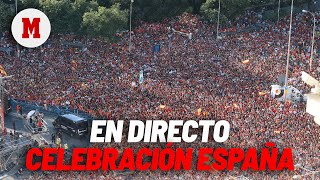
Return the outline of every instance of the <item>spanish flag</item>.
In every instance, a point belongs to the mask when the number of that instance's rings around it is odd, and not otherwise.
[[[196,112],[196,115],[199,116],[201,115],[202,109],[203,108],[198,108]]]
[[[258,93],[260,97],[261,96],[262,96],[266,94],[266,92],[260,92]]]
[[[7,76],[7,74],[5,70],[1,64],[0,67],[0,74],[3,76]]]
[[[247,64],[251,61],[248,59],[241,62],[244,64]]]
[[[76,61],[74,60],[71,61],[71,65],[73,68],[77,68],[78,65]]]
[[[233,103],[233,105],[235,108],[239,108],[239,106],[235,103]]]

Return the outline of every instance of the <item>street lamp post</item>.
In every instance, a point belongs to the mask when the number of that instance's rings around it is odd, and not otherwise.
[[[218,14],[217,25],[216,34],[216,38],[218,41],[219,32],[219,28],[220,14],[220,6],[221,0],[219,0]]]
[[[280,14],[280,10],[281,0],[279,0],[278,3],[278,20],[279,22]]]
[[[311,54],[309,63],[310,73],[312,69],[311,70],[313,58],[314,49],[314,45],[315,31],[316,24],[314,23],[316,23],[315,14],[311,12],[306,10],[302,10],[302,12],[306,13],[310,13],[313,17],[313,30],[312,37],[311,50]]]
[[[288,79],[289,63],[290,58],[291,42],[291,38],[292,24],[293,8],[293,0],[291,2],[291,8],[290,19],[289,34],[288,44],[287,57],[286,69],[285,82],[285,88],[287,88],[288,84]],[[286,99],[286,90],[284,93],[285,101]]]
[[[18,0],[15,0],[15,13],[17,16],[18,10]],[[20,55],[19,44],[16,45],[17,52],[17,56],[20,60]]]
[[[130,23],[129,28],[129,37],[130,35],[129,40],[129,52],[131,52],[132,41],[132,37],[131,33],[132,27],[131,21],[132,17],[132,5],[134,1],[135,0],[131,0],[130,5],[130,15],[129,22],[130,20],[129,25]]]
[[[19,59],[20,54],[19,56],[19,46],[17,43],[16,48],[16,54]],[[17,7],[18,3],[17,0],[15,0],[15,15],[17,15],[17,10],[18,12]]]
[[[18,4],[17,0],[15,0],[15,11],[17,15],[17,10],[18,12],[17,8],[17,4]]]

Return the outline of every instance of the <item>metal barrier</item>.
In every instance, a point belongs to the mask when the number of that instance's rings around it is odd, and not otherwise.
[[[16,135],[14,136],[6,135],[8,136],[1,136],[0,139],[1,137],[0,146],[1,144],[0,151],[0,173],[5,172],[11,169],[19,163],[19,159],[23,156],[32,144],[33,142],[31,138],[31,137],[26,136],[22,136],[20,137]]]
[[[43,103],[35,102],[30,102],[25,100],[9,99],[9,102],[13,110],[18,105],[20,105],[21,106],[23,111],[26,110],[38,110],[39,112],[43,112],[52,113],[56,115],[58,115],[69,114],[69,113],[78,115],[79,116],[88,119],[93,119],[93,117],[87,113],[83,111],[77,109],[73,109],[67,106],[61,106],[53,105],[55,106],[49,105],[44,105]]]
[[[0,146],[1,144],[0,151],[0,157],[8,153],[10,153],[14,152],[17,148],[26,146],[27,145],[31,145],[32,143],[31,137],[24,137],[17,138],[17,136],[13,137],[10,137],[9,135],[7,136],[2,136],[1,139]],[[12,138],[16,138],[17,139],[12,139]]]
[[[39,133],[44,133],[49,132],[48,125],[45,121],[42,120],[42,126],[40,128],[36,126],[34,127],[29,123],[25,124],[24,127],[28,130],[34,134]]]

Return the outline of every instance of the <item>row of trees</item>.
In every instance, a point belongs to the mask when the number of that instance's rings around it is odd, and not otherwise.
[[[131,0],[18,0],[18,11],[28,8],[36,8],[42,10],[50,19],[53,33],[70,33],[83,34],[91,36],[97,36],[112,37],[117,31],[128,30],[129,11]],[[141,20],[146,21],[161,21],[163,18],[175,16],[185,12],[201,14],[203,18],[211,22],[216,22],[218,9],[218,4],[219,0],[134,0],[133,7],[133,19],[134,25]],[[263,7],[276,8],[278,4],[278,0],[221,0],[221,19],[232,19],[243,13],[246,9]],[[15,0],[0,0],[0,31],[8,30],[15,13]],[[311,2],[314,0],[295,0],[296,5],[307,2]],[[282,7],[290,4],[291,0],[281,0]]]
[[[236,17],[244,13],[244,11],[249,10],[262,10],[260,9],[269,10],[273,10],[275,13],[276,11],[275,15],[277,15],[277,10],[279,5],[279,0],[220,0],[221,10],[220,18],[222,18],[222,21],[228,20],[232,20]],[[207,20],[210,22],[216,22],[217,18],[219,4],[219,0],[206,0],[202,5],[200,10],[200,14]],[[294,6],[298,6],[302,5],[306,3],[308,4],[309,8],[312,8],[313,2],[313,0],[294,0]],[[291,0],[280,0],[280,6],[281,8],[290,6],[291,4]],[[284,14],[282,12],[281,10],[280,14]]]
[[[127,29],[128,17],[128,9],[121,9],[121,4],[117,2],[110,4],[110,6],[106,6],[100,5],[97,1],[77,0],[18,0],[18,11],[28,8],[35,8],[44,12],[50,20],[53,33],[72,33],[93,36],[98,36],[111,37],[119,30],[123,30]],[[0,0],[0,31],[9,30],[12,20],[15,15],[15,2],[12,0]]]
[[[117,31],[128,30],[129,11],[131,0],[18,0],[18,11],[28,8],[35,8],[41,10],[49,17],[52,27],[52,33],[73,33],[94,36],[101,36],[113,38]],[[139,20],[150,21],[161,21],[163,18],[175,16],[184,12],[199,12],[202,0],[135,0],[133,4],[133,22],[139,22]],[[15,0],[0,0],[0,31],[9,30],[11,22],[15,15]]]

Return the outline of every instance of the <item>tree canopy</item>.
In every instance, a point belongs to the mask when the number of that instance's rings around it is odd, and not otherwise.
[[[108,8],[100,6],[98,10],[94,10],[84,13],[82,23],[83,27],[88,35],[95,36],[99,36],[99,35],[107,37],[112,37],[118,30],[122,30],[126,29],[128,19],[127,16],[128,13],[127,10],[120,10],[120,4],[117,3]]]
[[[9,31],[10,29],[11,23],[14,17],[14,11],[15,11],[13,7],[9,4],[3,3],[5,2],[0,1],[0,32]]]
[[[131,0],[18,0],[18,11],[28,8],[36,8],[44,12],[50,19],[52,27],[52,33],[69,33],[82,34],[92,36],[102,36],[110,38],[114,37],[115,32],[129,29],[129,12]],[[199,14],[209,22],[216,22],[217,19],[218,5],[219,0],[134,0],[132,18],[133,25],[141,20],[154,22],[163,20],[165,18],[175,16],[185,12]],[[232,19],[242,14],[247,9],[261,8],[276,9],[278,5],[278,0],[221,0],[221,9],[220,18],[222,22],[228,19]],[[0,31],[10,30],[10,25],[15,13],[15,0],[0,0]],[[313,0],[295,0],[295,5],[309,3]],[[282,7],[290,5],[291,0],[281,0]]]

